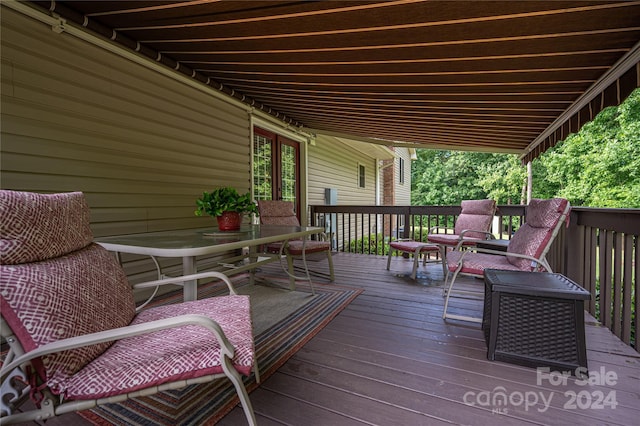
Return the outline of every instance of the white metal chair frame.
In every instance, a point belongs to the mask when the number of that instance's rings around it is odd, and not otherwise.
[[[455,227],[449,227],[435,226],[429,230],[428,235],[440,234],[451,235],[458,235],[457,239],[453,241],[456,244],[446,244],[438,242],[434,242],[432,243],[438,245],[442,259],[443,272],[446,278],[448,273],[447,262],[447,249],[450,248],[453,250],[461,250],[465,248],[475,246],[474,242],[478,240],[478,238],[466,238],[466,234],[471,233],[481,233],[486,235],[485,240],[495,239],[495,236],[491,233],[489,229],[484,229],[480,230],[474,229],[462,229],[459,234],[455,234]],[[497,207],[494,202],[494,207],[491,216],[495,214]],[[482,201],[480,200],[464,200],[467,201]],[[449,234],[449,230],[453,232],[453,234]]]
[[[484,288],[480,291],[458,290],[453,290],[453,286],[456,279],[459,275],[469,276],[479,278],[483,278],[484,274],[477,274],[466,272],[462,272],[465,257],[471,253],[484,253],[499,256],[508,256],[516,258],[525,259],[531,261],[531,272],[553,272],[546,258],[548,252],[560,229],[565,222],[570,212],[570,205],[567,203],[567,207],[560,217],[553,229],[549,240],[538,258],[531,256],[517,253],[493,250],[475,247],[468,247],[462,253],[455,270],[452,275],[449,272],[448,263],[443,294],[445,300],[442,319],[453,319],[477,323],[482,323],[482,318],[447,313],[450,298],[452,294],[467,296],[482,296],[484,293]],[[460,241],[454,250],[460,250],[464,241]],[[450,274],[452,278],[449,280]]]
[[[134,397],[153,395],[163,391],[182,388],[188,385],[209,382],[226,376],[234,385],[249,425],[255,425],[256,421],[252,406],[242,379],[231,363],[234,355],[234,349],[217,322],[203,315],[188,314],[141,324],[133,325],[65,339],[41,346],[34,350],[26,353],[3,318],[0,322],[0,330],[2,337],[9,343],[9,351],[0,370],[1,389],[3,397],[0,406],[2,413],[0,424],[7,425],[30,421],[43,420],[71,412],[90,409],[103,404],[121,402]],[[221,346],[221,366],[224,373],[208,375],[190,379],[171,382],[115,396],[91,400],[76,400],[64,401],[60,396],[56,396],[46,389],[43,392],[44,399],[40,402],[40,407],[26,412],[18,412],[18,408],[27,398],[31,389],[27,386],[16,386],[15,379],[20,377],[23,381],[27,376],[22,371],[35,359],[50,354],[143,334],[151,333],[160,330],[178,327],[191,324],[206,327]],[[231,282],[224,274],[217,272],[207,272],[196,274],[141,283],[131,286],[135,288],[148,288],[171,284],[178,285],[186,281],[208,278],[214,278],[224,281],[232,295],[237,294]],[[259,381],[257,363],[253,363],[257,381]]]
[[[281,242],[268,245],[265,250],[272,253],[278,253],[282,265],[282,257],[285,256],[287,261],[287,268],[285,269],[283,264],[283,269],[290,279],[290,289],[295,291],[295,281],[299,279],[308,281],[313,295],[315,293],[310,275],[320,276],[331,282],[335,281],[335,275],[330,243],[325,233],[320,233],[318,241],[301,240],[286,240]],[[260,220],[261,224],[266,224],[273,225],[284,224],[300,226],[299,221],[293,210],[293,203],[280,200],[259,200],[258,204]],[[318,271],[313,271],[308,268],[307,256],[316,253],[325,253],[327,258],[329,271],[328,274]],[[301,259],[303,264],[303,269],[304,277],[295,276],[295,270],[294,259]],[[275,207],[278,213],[286,212],[288,215],[268,215],[269,209]],[[320,242],[328,242],[327,249],[319,249],[315,246]],[[296,249],[292,249],[292,244],[302,243],[302,246]],[[291,208],[289,212],[289,205]]]

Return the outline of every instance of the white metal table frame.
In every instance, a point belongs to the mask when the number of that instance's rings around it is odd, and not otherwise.
[[[319,227],[289,226],[281,225],[250,225],[238,231],[227,232],[217,231],[207,228],[165,231],[103,237],[96,238],[95,242],[111,252],[144,255],[156,257],[182,258],[183,271],[184,275],[197,273],[196,256],[217,254],[249,247],[249,254],[233,257],[220,264],[236,273],[246,270],[252,271],[251,279],[253,283],[253,270],[259,265],[280,259],[280,256],[259,260],[257,247],[266,244],[297,239],[306,239],[313,235],[323,233],[324,229]],[[184,282],[183,292],[185,301],[197,300],[197,280]],[[235,262],[248,257],[250,262],[236,267]],[[303,256],[304,267],[309,278],[306,262]]]

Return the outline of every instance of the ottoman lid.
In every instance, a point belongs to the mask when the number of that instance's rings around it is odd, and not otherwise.
[[[586,300],[590,300],[590,293],[574,282],[563,275],[558,273],[512,271],[489,269],[485,269],[484,274],[485,282],[490,285],[493,291],[517,294],[560,299]]]

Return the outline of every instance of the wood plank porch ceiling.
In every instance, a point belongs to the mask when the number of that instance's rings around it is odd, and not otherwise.
[[[640,40],[640,1],[402,1],[75,1],[35,2],[80,22],[96,23],[106,36],[111,31],[116,40],[149,55],[154,51],[159,60],[250,103],[309,131],[371,139],[380,143],[419,147],[524,153],[528,146],[591,86]]]

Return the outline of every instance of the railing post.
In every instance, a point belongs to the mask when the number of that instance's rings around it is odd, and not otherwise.
[[[317,219],[314,206],[312,206],[314,205],[310,206],[310,226],[316,226],[317,220]]]
[[[403,207],[404,222],[403,237],[404,238],[406,239],[411,238],[411,234],[412,224],[410,221],[411,217],[411,208],[410,206],[408,207]]]
[[[568,226],[563,254],[564,259],[563,268],[567,277],[580,284],[584,287],[584,279],[585,257],[585,250],[584,227],[578,225],[578,219],[576,211],[572,211],[569,216],[568,221]]]

